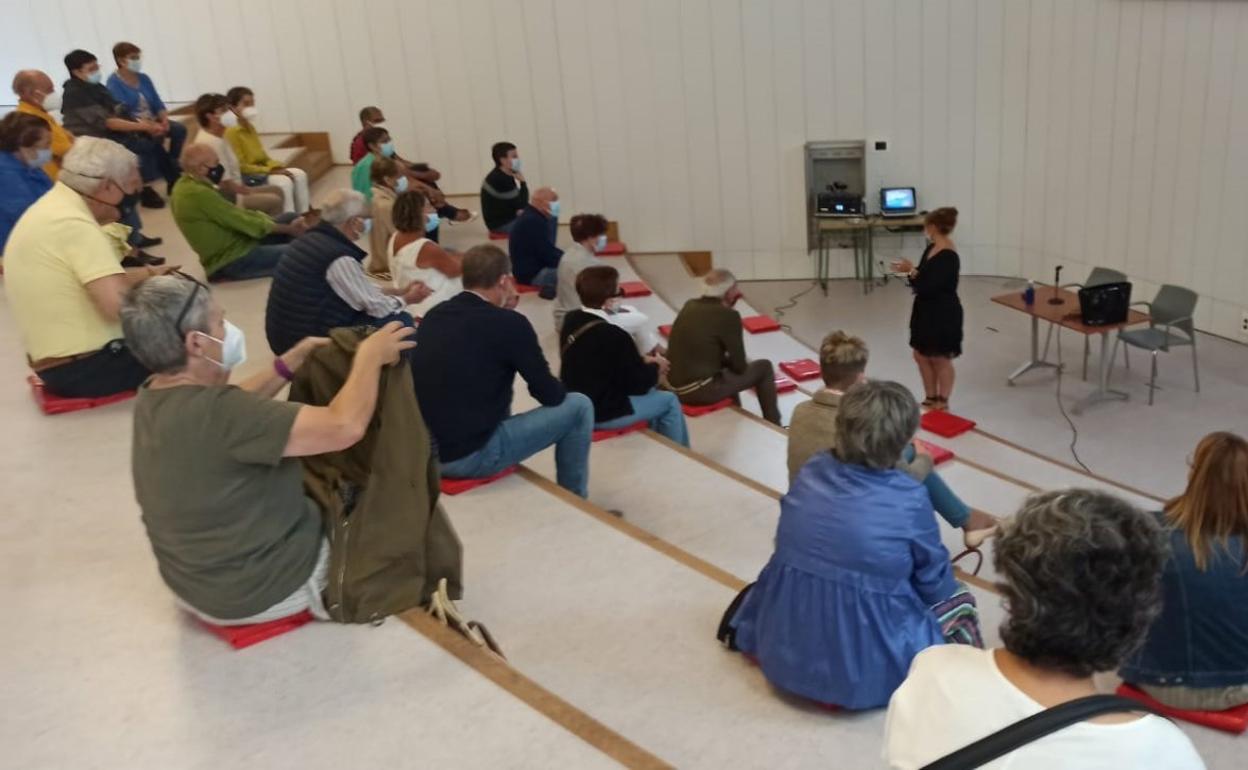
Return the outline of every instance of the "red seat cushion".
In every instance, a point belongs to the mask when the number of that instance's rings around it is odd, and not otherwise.
[[[819,365],[815,360],[808,359],[798,359],[780,362],[779,367],[783,372],[796,381],[803,381],[816,378],[821,375],[821,370]]]
[[[236,649],[243,649],[269,639],[292,631],[314,620],[314,616],[309,611],[305,610],[297,614],[267,622],[243,625],[217,625],[197,618],[201,624],[215,635],[224,640]]]
[[[775,377],[775,384],[777,393],[783,393],[792,391],[797,389],[797,384],[786,376],[782,374],[777,374]]]
[[[628,434],[640,431],[646,429],[648,423],[643,420],[626,427],[613,429],[595,429],[592,433],[592,441],[597,442]]]
[[[766,315],[757,315],[743,318],[742,321],[743,327],[752,334],[775,331],[780,329],[781,327],[778,321]]]
[[[136,391],[132,390],[107,396],[88,398],[71,398],[58,396],[47,392],[43,382],[37,375],[33,374],[27,376],[34,400],[44,414],[51,415],[90,409],[127,400],[136,396]]]
[[[536,293],[540,291],[539,287],[531,285],[516,283],[516,289],[519,294]]]
[[[509,240],[509,234],[505,232],[501,232],[489,231],[489,240]]]
[[[619,284],[619,288],[624,297],[637,297],[648,296],[652,294],[651,290],[643,281],[627,281]]]
[[[1169,717],[1232,733],[1244,733],[1248,726],[1248,703],[1222,711],[1204,711],[1176,709],[1162,704],[1141,690],[1124,683],[1116,691],[1118,695],[1132,699],[1148,705],[1160,713]]]
[[[928,453],[932,458],[934,465],[939,465],[954,458],[954,453],[948,449],[916,438],[913,443],[915,444],[916,448]]]
[[[672,330],[672,324],[666,324],[658,326],[658,330],[661,335],[665,337],[669,337]]]
[[[955,437],[974,428],[977,423],[945,411],[931,410],[924,413],[921,418],[921,427],[925,430],[947,438]]]
[[[440,484],[441,493],[448,495],[456,495],[478,487],[486,485],[511,474],[518,470],[515,465],[488,477],[476,478],[452,478],[442,477]]]
[[[627,250],[627,248],[625,244],[621,242],[610,242],[603,249],[596,251],[596,254],[602,256],[616,256],[624,254]]]
[[[724,409],[733,405],[732,398],[726,398],[713,404],[698,406],[682,404],[682,410],[685,415],[691,417],[695,417],[714,412]]]

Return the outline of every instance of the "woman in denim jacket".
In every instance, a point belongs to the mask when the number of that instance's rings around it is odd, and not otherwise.
[[[1197,710],[1221,710],[1248,703],[1248,530],[1248,440],[1227,432],[1213,432],[1200,441],[1192,459],[1186,492],[1167,503],[1159,515],[1170,528],[1172,555],[1164,571],[1163,611],[1152,626],[1143,647],[1122,666],[1120,675],[1159,701],[1174,708]]]

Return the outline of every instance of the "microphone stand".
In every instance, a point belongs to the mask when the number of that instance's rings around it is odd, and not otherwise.
[[[1055,278],[1053,288],[1053,294],[1048,301],[1048,305],[1060,305],[1064,304],[1064,298],[1059,294],[1060,290],[1060,274],[1062,270],[1062,266],[1058,265],[1055,270]]]

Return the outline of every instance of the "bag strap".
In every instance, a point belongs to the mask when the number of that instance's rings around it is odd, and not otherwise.
[[[607,322],[599,318],[586,323],[580,327],[570,335],[564,344],[561,349],[561,358],[568,350],[585,332],[594,327]]]
[[[1141,711],[1159,715],[1154,709],[1138,701],[1115,695],[1098,694],[1077,699],[1055,706],[1016,722],[992,734],[924,766],[921,770],[962,770],[979,767],[995,760],[1023,746],[1069,726],[1103,714],[1136,711]]]

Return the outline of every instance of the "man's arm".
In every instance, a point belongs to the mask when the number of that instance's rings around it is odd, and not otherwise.
[[[117,322],[120,318],[120,310],[125,296],[131,287],[151,277],[166,274],[174,270],[177,266],[168,266],[161,268],[144,267],[128,269],[92,280],[85,284],[86,291],[102,317],[111,322]]]
[[[272,398],[288,384],[284,376],[278,374],[276,365],[269,367],[238,384],[240,389]],[[328,337],[309,337],[302,340],[285,353],[274,360],[280,360],[291,373],[298,371],[312,351],[330,342]]]
[[[382,318],[402,310],[405,306],[403,300],[397,297],[387,295],[377,285],[367,278],[359,261],[349,256],[341,256],[331,264],[326,273],[326,279],[334,293],[355,310],[363,312],[374,318]]]
[[[744,344],[744,333],[739,313],[731,310],[724,314],[723,327],[719,334],[725,349],[725,362],[730,371],[739,374],[744,373],[748,365]]]
[[[563,402],[567,392],[561,382],[553,376],[539,344],[535,331],[527,319],[517,313],[514,318],[507,319],[512,329],[511,339],[507,345],[513,365],[527,383],[530,394],[543,406],[554,406]]]

